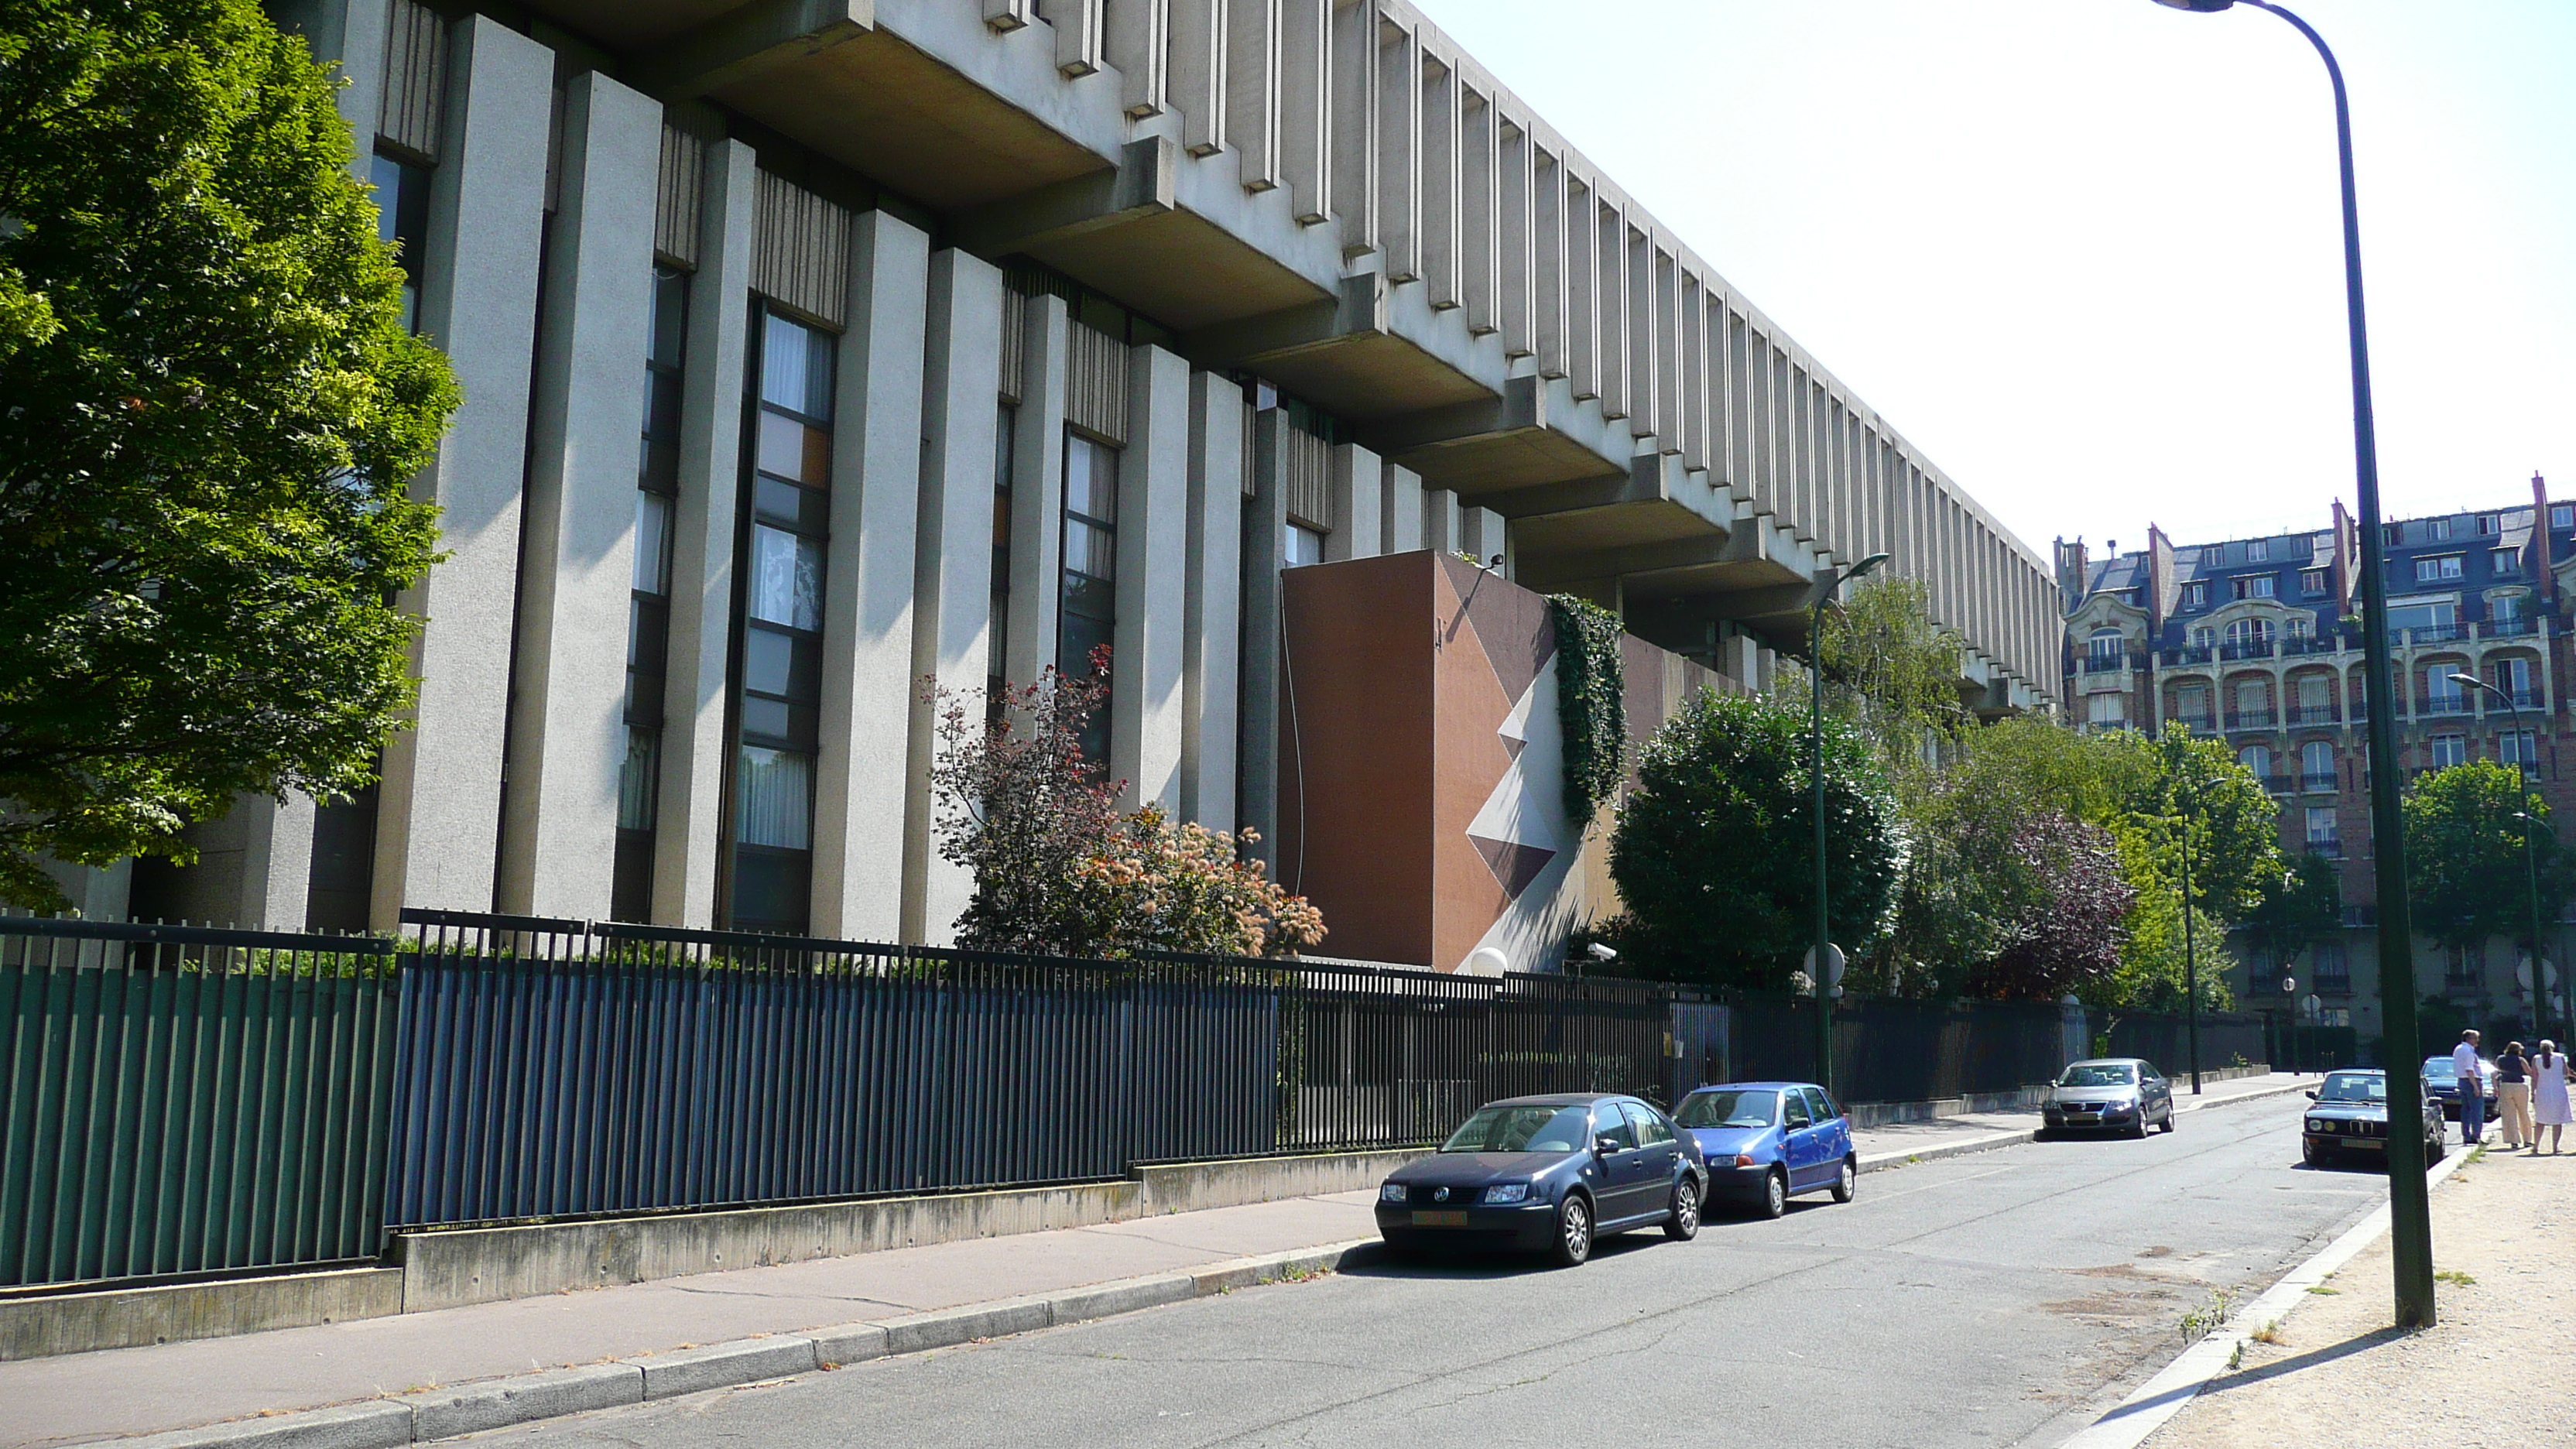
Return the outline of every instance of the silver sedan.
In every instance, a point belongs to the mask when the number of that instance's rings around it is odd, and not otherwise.
[[[2143,1137],[2151,1125],[2170,1133],[2175,1129],[2175,1106],[2169,1082],[2150,1062],[2135,1058],[2102,1058],[2075,1062],[2067,1066],[2047,1091],[2042,1104],[2044,1123],[2051,1130],[2103,1130]]]

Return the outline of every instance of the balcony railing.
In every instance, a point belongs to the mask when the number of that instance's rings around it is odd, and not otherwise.
[[[2337,712],[2332,704],[2318,705],[2294,705],[2289,711],[2289,719],[2296,724],[2328,724],[2337,722]]]
[[[2333,975],[2319,975],[2311,979],[2310,986],[2316,994],[2329,996],[2351,996],[2353,992],[2351,976],[2347,972]]]
[[[2418,715],[2425,717],[2446,717],[2465,716],[2472,713],[2473,703],[2466,695],[2452,697],[2437,697],[2424,700],[2418,706]]]
[[[2215,733],[2215,723],[2211,715],[2205,714],[2189,714],[2178,713],[2167,716],[2171,722],[2181,724],[2188,730],[2200,733]]]
[[[2339,837],[2310,838],[2307,842],[2308,853],[2332,860],[2341,860],[2343,853]],[[2346,913],[2346,925],[2366,925],[2370,922],[2351,920],[2353,912],[2362,908],[2348,907]]]
[[[2481,636],[2492,639],[2528,636],[2538,631],[2538,620],[2532,616],[2508,619],[2490,619],[2481,626]]]
[[[2544,708],[2540,692],[2536,689],[2526,688],[2504,692],[2514,706],[2526,709]]]
[[[2277,722],[2275,711],[2268,709],[2231,711],[2227,716],[2227,727],[2232,730],[2274,728]]]
[[[2220,658],[2229,661],[2274,657],[2273,643],[2269,638],[2254,640],[2230,641],[2220,646]]]
[[[2285,795],[2293,792],[2295,788],[2295,776],[2284,773],[2266,775],[2262,777],[2263,784],[2268,792],[2277,795]]]
[[[2329,792],[2339,789],[2339,775],[2332,771],[2324,772],[2303,772],[2300,777],[2301,789],[2310,792]]]
[[[2344,641],[2334,635],[2305,637],[2293,636],[2283,641],[2279,651],[2285,656],[2300,656],[2337,653],[2345,647]]]
[[[2422,626],[2405,630],[2406,642],[2416,645],[2426,645],[2457,641],[2467,637],[2467,630],[2464,626],[2456,624]]]
[[[2132,667],[2131,657],[2125,654],[2117,655],[2101,655],[2088,653],[2085,657],[2083,668],[2085,673],[2092,674],[2122,671]]]

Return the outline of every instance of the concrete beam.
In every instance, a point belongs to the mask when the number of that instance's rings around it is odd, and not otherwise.
[[[1530,580],[1587,580],[1703,568],[1724,562],[1730,535],[1714,532],[1704,535],[1633,546],[1571,551],[1549,555],[1532,555],[1521,560],[1524,571]]]
[[[1343,278],[1340,296],[1214,326],[1188,335],[1181,341],[1181,352],[1212,370],[1287,356],[1358,336],[1387,334],[1392,326],[1384,282],[1372,273]]]
[[[1627,476],[1613,475],[1511,490],[1478,496],[1478,504],[1514,520],[1556,517],[1630,505],[1660,504],[1672,501],[1661,468],[1653,466],[1660,459],[1643,454]]]
[[[1115,167],[1043,186],[1023,194],[961,211],[950,224],[958,244],[981,254],[1000,256],[1116,227],[1173,211],[1179,148],[1169,136],[1149,136],[1126,144]]]
[[[667,100],[689,99],[745,81],[849,41],[876,28],[875,0],[757,0],[640,52],[626,69],[627,83]]]
[[[1546,391],[1540,379],[1531,376],[1507,379],[1501,397],[1475,400],[1381,421],[1366,428],[1363,440],[1382,455],[1447,444],[1492,438],[1547,426]]]

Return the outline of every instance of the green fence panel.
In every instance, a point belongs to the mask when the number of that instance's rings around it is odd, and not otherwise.
[[[385,1124],[393,1084],[391,944],[370,939],[0,917],[0,1287],[147,1279],[373,1258],[382,1249]]]

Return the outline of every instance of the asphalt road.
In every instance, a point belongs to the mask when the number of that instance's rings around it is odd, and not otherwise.
[[[2185,1114],[2179,1133],[2137,1141],[2049,1141],[1868,1175],[1851,1206],[1805,1199],[1778,1223],[1713,1219],[1693,1244],[1669,1244],[1656,1232],[1606,1241],[1590,1265],[1566,1272],[1526,1263],[1376,1266],[982,1344],[472,1436],[519,1445],[966,1446],[1459,1445],[1675,1441],[1742,1445],[1985,1446],[2054,1444],[2178,1350],[2180,1321],[2219,1290],[2250,1297],[2385,1195],[2373,1170],[2312,1170],[2297,1164],[2298,1096]]]

